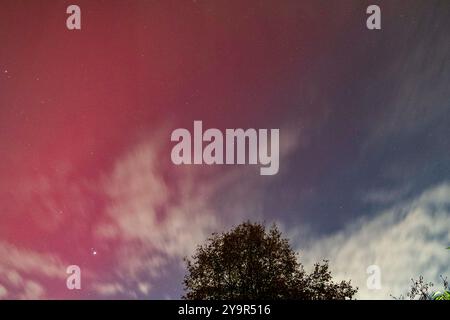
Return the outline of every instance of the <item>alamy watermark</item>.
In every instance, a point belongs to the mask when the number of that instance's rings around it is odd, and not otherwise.
[[[194,121],[193,134],[187,129],[183,128],[179,128],[173,131],[171,135],[171,142],[178,142],[172,147],[171,158],[172,162],[176,165],[191,164],[226,165],[236,164],[241,165],[245,164],[256,165],[261,165],[260,172],[261,175],[274,175],[278,173],[279,167],[279,129],[270,129],[270,136],[268,129],[257,129],[250,128],[245,130],[240,128],[236,129],[226,129],[224,134],[219,129],[211,128],[203,132],[203,125],[202,121]]]
[[[69,290],[81,290],[81,270],[79,266],[77,265],[71,265],[67,267],[66,272],[69,275],[66,280],[66,285]]]
[[[69,15],[66,20],[66,26],[68,30],[81,30],[81,9],[79,5],[72,4],[67,7],[66,12]],[[366,21],[366,25],[367,29],[372,30],[381,30],[381,8],[377,5],[369,5],[366,10],[366,14],[370,15]]]
[[[367,267],[366,272],[369,276],[366,281],[367,288],[370,290],[380,290],[382,289],[381,282],[381,270],[379,266],[377,265],[371,265]]]

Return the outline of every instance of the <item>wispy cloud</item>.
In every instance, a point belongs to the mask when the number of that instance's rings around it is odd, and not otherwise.
[[[411,14],[421,16],[420,21],[412,25],[401,24],[401,28],[414,28],[408,32],[412,37],[404,38],[392,37],[385,41],[394,42],[397,49],[395,57],[389,54],[390,59],[385,61],[386,66],[380,69],[379,79],[374,83],[375,86],[386,83],[390,84],[389,92],[376,108],[384,111],[379,113],[379,117],[372,118],[369,124],[370,136],[367,145],[380,144],[382,145],[393,138],[403,137],[417,134],[430,133],[439,121],[447,118],[449,106],[449,95],[448,84],[450,80],[450,65],[448,61],[450,50],[447,33],[443,31],[448,23],[448,16],[444,12],[448,12],[446,5],[441,4],[430,10],[425,11],[421,6],[417,6]]]
[[[150,143],[142,143],[133,148],[123,157],[118,160],[110,175],[105,178],[105,191],[109,201],[105,211],[105,218],[97,228],[96,237],[101,241],[111,241],[120,240],[115,244],[116,260],[113,272],[128,284],[134,283],[136,292],[143,294],[148,294],[152,281],[163,273],[166,266],[172,261],[182,261],[182,257],[189,255],[198,243],[202,242],[217,226],[217,220],[208,207],[208,192],[204,185],[197,185],[191,174],[177,176],[176,181],[169,182],[164,179],[164,166],[160,165],[160,146]],[[117,290],[119,286],[103,285],[96,291],[102,294],[110,294],[114,291],[120,292],[126,290]]]
[[[364,299],[389,299],[391,295],[397,296],[408,291],[411,278],[422,275],[428,280],[440,284],[439,276],[443,274],[450,275],[450,254],[444,249],[450,242],[450,184],[443,184],[425,191],[416,198],[399,203],[371,218],[366,218],[333,235],[315,240],[313,245],[306,248],[300,247],[302,261],[308,265],[320,259],[329,259],[334,273],[338,279],[352,279],[353,283],[360,288],[358,297]],[[382,290],[369,290],[366,285],[367,277],[366,268],[371,265],[377,265],[381,268]]]
[[[182,258],[191,255],[197,245],[201,243],[213,232],[222,230],[232,223],[239,223],[246,218],[259,219],[265,191],[261,179],[251,167],[239,166],[218,168],[189,166],[177,167],[176,174],[168,178],[167,163],[161,161],[165,154],[163,145],[155,140],[146,140],[131,148],[117,160],[111,172],[105,175],[102,183],[107,200],[104,216],[96,227],[95,235],[99,242],[106,241],[114,242],[115,263],[111,270],[121,282],[121,287],[111,281],[95,287],[99,294],[111,295],[115,294],[146,295],[151,291],[153,284],[166,275],[164,271],[175,263],[182,269]],[[299,145],[303,138],[299,131],[292,128],[280,131],[285,138],[281,147],[281,159],[285,160]]]
[[[7,299],[31,299],[46,298],[48,293],[42,280],[47,279],[56,279],[60,281],[64,281],[65,276],[65,269],[64,265],[57,257],[47,254],[38,253],[32,250],[19,248],[5,242],[0,242],[0,298]]]

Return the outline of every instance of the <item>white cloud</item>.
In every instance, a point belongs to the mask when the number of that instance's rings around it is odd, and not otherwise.
[[[6,288],[4,286],[0,285],[0,299],[6,298],[8,294],[8,292]]]
[[[32,299],[45,298],[46,294],[44,287],[40,284],[38,279],[43,277],[53,279],[65,280],[65,268],[59,259],[51,255],[39,253],[34,251],[22,248],[18,248],[8,243],[0,241],[0,298],[13,299]]]
[[[43,286],[37,282],[36,281],[26,280],[23,289],[23,293],[19,294],[18,297],[20,299],[28,299],[32,300],[41,299],[45,298],[45,290]]]
[[[126,292],[125,291],[124,287],[119,283],[95,283],[92,287],[92,289],[102,296],[113,296],[122,293]]]
[[[364,219],[351,225],[347,229],[325,238],[316,240],[313,245],[306,249],[300,248],[302,262],[307,266],[322,259],[328,259],[336,279],[352,279],[353,283],[359,287],[358,299],[389,299],[391,295],[398,296],[407,292],[411,283],[410,279],[423,275],[426,280],[433,281],[436,285],[440,285],[439,275],[450,275],[450,252],[444,248],[450,244],[450,184],[442,184],[425,192],[416,198],[397,205],[371,219]],[[371,265],[378,265],[381,269],[382,290],[368,290],[366,284],[367,277],[366,268]]]
[[[158,146],[150,143],[143,143],[130,150],[125,156],[117,161],[112,173],[105,178],[105,191],[110,200],[105,212],[106,218],[99,226],[97,230],[97,237],[101,240],[122,240],[116,249],[117,264],[113,272],[125,282],[134,284],[136,293],[148,294],[151,286],[149,278],[155,278],[161,275],[168,264],[175,260],[182,262],[181,258],[191,254],[197,244],[202,242],[214,229],[217,225],[217,221],[207,206],[209,191],[202,185],[195,184],[189,170],[185,171],[186,175],[180,175],[172,187],[164,178],[163,169],[159,164],[160,150]],[[100,289],[101,294],[109,291]],[[148,281],[143,286],[143,280]]]
[[[412,186],[409,184],[403,185],[399,187],[393,188],[385,188],[373,189],[368,192],[364,194],[362,198],[365,202],[373,204],[391,204],[397,202],[410,192]]]
[[[104,218],[96,228],[97,241],[112,241],[119,240],[115,245],[115,263],[113,273],[127,289],[121,292],[130,293],[148,294],[153,286],[152,281],[165,275],[166,267],[174,263],[182,264],[182,258],[193,253],[196,246],[204,241],[212,232],[225,229],[225,225],[236,222],[240,223],[246,216],[255,220],[255,215],[260,214],[265,187],[261,187],[261,178],[253,168],[240,166],[218,168],[214,167],[176,166],[176,176],[168,180],[165,176],[167,165],[160,162],[166,155],[162,146],[153,140],[137,144],[117,160],[111,172],[105,175],[103,180],[104,192],[109,199]],[[286,128],[286,132],[282,131],[287,143],[281,146],[282,158],[285,159],[297,146],[302,137],[298,131]],[[111,284],[94,288],[98,293],[108,295],[118,287],[111,280]],[[216,170],[224,170],[220,176]]]

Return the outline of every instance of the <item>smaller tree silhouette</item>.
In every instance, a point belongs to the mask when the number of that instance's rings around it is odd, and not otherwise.
[[[426,282],[422,275],[417,279],[411,279],[411,286],[409,292],[406,293],[406,299],[413,300],[450,300],[450,291],[447,289],[449,284],[447,278],[441,277],[443,285],[443,291],[433,291],[434,284],[431,282]],[[403,294],[398,297],[392,296],[395,299],[400,300],[404,300],[405,296]]]
[[[443,288],[442,291],[432,291],[434,284],[431,282],[426,282],[421,274],[418,279],[411,279],[412,283],[410,289],[408,293],[406,293],[406,298],[412,300],[450,300],[450,290],[448,278],[441,275],[440,277],[442,281]],[[403,294],[398,297],[390,295],[395,299],[405,300],[405,296]],[[450,250],[450,246],[445,249]]]
[[[339,283],[334,283],[326,260],[321,263],[316,263],[311,273],[306,273],[301,263],[298,262],[297,254],[290,246],[288,240],[281,237],[281,232],[274,225],[268,232],[262,224],[246,222],[227,232],[220,234],[213,234],[204,245],[199,245],[191,260],[185,259],[187,266],[187,273],[184,279],[185,294],[183,299],[218,300],[263,299],[271,300],[276,299],[299,299],[306,300],[351,299],[358,290],[351,286],[350,281],[343,281]]]

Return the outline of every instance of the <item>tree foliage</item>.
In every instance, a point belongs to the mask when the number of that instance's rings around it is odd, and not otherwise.
[[[406,293],[406,298],[412,300],[450,300],[450,290],[448,278],[441,275],[441,278],[443,287],[442,291],[432,291],[434,284],[431,282],[426,282],[422,275],[417,279],[411,279],[412,283],[410,289],[408,293]],[[401,300],[405,299],[405,295],[400,295],[400,297],[392,297],[395,299],[401,299]],[[450,246],[445,249],[450,250]]]
[[[185,294],[183,298],[187,299],[216,300],[265,299],[313,299],[317,300],[340,299],[351,299],[358,290],[351,286],[350,281],[333,282],[327,260],[315,264],[312,273],[305,272],[303,266],[298,261],[296,252],[291,248],[287,239],[282,238],[281,232],[274,226],[268,230],[261,224],[246,222],[227,232],[220,234],[213,234],[204,245],[199,245],[191,260],[186,258],[187,272],[184,280]]]
[[[411,279],[412,283],[410,289],[408,293],[406,293],[406,298],[412,300],[450,300],[450,292],[448,288],[448,282],[447,278],[441,277],[443,284],[443,291],[432,291],[434,284],[431,282],[426,282],[422,275],[417,279]],[[403,295],[398,298],[403,300],[405,297]]]

